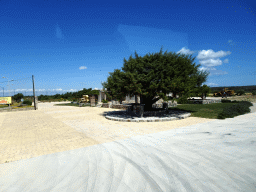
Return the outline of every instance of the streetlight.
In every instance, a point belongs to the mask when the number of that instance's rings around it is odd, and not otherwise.
[[[7,77],[3,77],[1,78],[6,78],[8,82],[8,87],[9,87],[9,83],[10,81],[14,81],[15,80],[10,80],[8,81],[8,78]],[[10,89],[9,91],[9,97],[10,95]]]

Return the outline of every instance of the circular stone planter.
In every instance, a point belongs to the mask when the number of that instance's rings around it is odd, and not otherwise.
[[[187,112],[181,111],[173,111],[169,110],[169,113],[162,114],[164,113],[160,112],[162,113],[157,113],[154,115],[148,115],[145,113],[142,118],[134,115],[130,115],[125,111],[112,111],[107,113],[106,118],[110,120],[128,122],[154,122],[169,121],[183,119],[188,117],[192,114]]]

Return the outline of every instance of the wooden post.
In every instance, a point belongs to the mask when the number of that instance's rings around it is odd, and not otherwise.
[[[33,88],[34,102],[34,108],[36,111],[36,102],[35,93],[34,80],[34,75],[32,75]]]

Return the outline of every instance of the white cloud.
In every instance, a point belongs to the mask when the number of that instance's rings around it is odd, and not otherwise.
[[[209,60],[204,60],[200,61],[200,64],[206,67],[211,67],[218,66],[222,65],[222,61],[219,59],[207,59]]]
[[[199,70],[208,71],[210,72],[210,75],[223,75],[228,74],[228,73],[224,71],[218,70],[215,68],[214,67],[222,65],[222,63],[228,63],[229,61],[230,60],[226,59],[223,61],[218,58],[224,57],[231,54],[231,52],[229,51],[220,51],[214,52],[212,49],[206,50],[192,51],[184,47],[179,51],[176,53],[186,54],[192,54],[196,52],[198,52],[197,58],[202,67],[200,68],[199,69]],[[232,40],[229,40],[229,42],[232,42]]]
[[[184,46],[180,51],[177,52],[178,55],[178,53],[185,54],[193,54],[194,52],[195,51],[190,51],[190,50],[185,48]]]
[[[211,73],[209,74],[210,76],[215,75],[222,75],[229,74],[225,71],[215,69],[217,68],[209,67],[202,67],[198,69],[201,71],[207,71]]]
[[[200,67],[202,68],[199,68],[199,70],[204,71],[208,70],[207,71],[210,69],[205,67]]]
[[[71,89],[67,90],[61,90],[64,92],[76,92],[78,90],[74,89]]]
[[[209,83],[206,85],[211,86],[217,86],[219,84],[213,83]]]
[[[216,70],[209,70],[211,76],[212,75],[222,75],[229,74],[225,71],[219,70],[214,69]]]
[[[23,91],[27,91],[27,89],[15,89],[15,92]]]
[[[45,91],[45,89],[35,89],[35,91]]]
[[[224,63],[228,63],[229,61],[230,60],[226,59],[222,62]]]
[[[215,52],[211,49],[207,50],[205,50],[199,51],[197,58],[202,66],[201,70],[206,70],[210,72],[210,75],[222,75],[229,74],[225,71],[218,70],[215,68],[214,67],[222,65],[222,63],[228,63],[229,61],[230,60],[226,59],[223,61],[218,58],[223,57],[224,57],[231,54],[231,52],[229,51],[225,51],[227,52],[220,50],[222,51]]]
[[[78,90],[74,89],[70,89],[70,90],[66,92],[76,92]]]
[[[87,67],[83,66],[79,67],[80,70],[87,69]]]
[[[211,49],[208,50],[205,50],[199,51],[199,55],[198,53],[197,59],[202,60],[206,60],[219,57],[224,57],[232,53],[229,51],[226,52],[221,50],[222,51],[215,52]]]

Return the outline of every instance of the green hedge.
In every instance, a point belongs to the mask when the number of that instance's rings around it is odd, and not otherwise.
[[[32,102],[28,100],[26,100],[22,102],[24,103],[22,104],[32,105]]]
[[[224,108],[222,112],[218,114],[217,118],[219,119],[232,118],[236,116],[242,115],[250,112],[250,108],[249,107],[254,105],[250,102],[246,101],[242,101],[238,103],[233,105],[230,107],[228,107]]]
[[[234,100],[234,101],[223,99],[221,99],[221,103],[240,103],[238,101]]]

